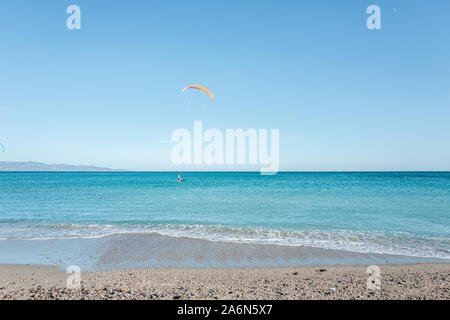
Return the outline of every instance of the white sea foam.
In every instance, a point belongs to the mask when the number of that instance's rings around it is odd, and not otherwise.
[[[135,225],[99,225],[93,224],[89,225],[71,224],[46,226],[42,225],[4,225],[0,227],[1,240],[43,240],[89,238],[97,238],[121,234],[136,233],[155,234],[172,237],[183,237],[213,241],[283,245],[290,246],[307,246],[319,248],[342,250],[365,253],[393,254],[417,257],[450,259],[450,239],[446,238],[418,236],[402,232],[393,232],[389,233],[372,231],[329,230],[325,231],[313,230],[281,230],[264,228],[244,227],[234,227],[219,225],[208,225],[166,224],[141,226]]]

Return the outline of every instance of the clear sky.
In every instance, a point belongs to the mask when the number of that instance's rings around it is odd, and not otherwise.
[[[194,119],[202,120],[205,128],[278,128],[280,132],[280,170],[450,170],[450,0],[332,1],[199,0],[193,1],[1,0],[0,5],[0,140],[7,150],[0,153],[0,160],[94,165],[133,170],[176,170],[170,159],[172,130],[179,128],[192,129]],[[368,30],[366,9],[371,3],[381,7],[381,30]],[[81,9],[81,30],[68,30],[66,7],[76,3]],[[183,94],[180,89],[191,83],[203,84],[213,92],[215,99],[212,103],[199,94]],[[200,166],[191,169],[221,169],[213,167]]]

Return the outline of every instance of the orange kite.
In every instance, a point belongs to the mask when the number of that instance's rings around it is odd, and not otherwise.
[[[212,100],[214,99],[212,93],[206,88],[200,85],[192,84],[194,85],[189,85],[183,88],[182,90],[183,92],[188,89],[195,89],[200,90],[207,94],[211,99]]]

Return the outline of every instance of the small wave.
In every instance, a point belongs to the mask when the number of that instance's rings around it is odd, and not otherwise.
[[[408,256],[430,258],[450,259],[450,239],[446,238],[429,237],[414,235],[403,232],[392,232],[388,233],[371,231],[361,232],[345,230],[282,230],[265,228],[245,227],[235,227],[219,225],[201,225],[169,224],[147,225],[97,225],[63,224],[47,226],[41,225],[10,225],[0,224],[1,240],[44,240],[100,238],[114,235],[139,233],[148,234],[154,234],[172,237],[182,237],[214,241],[242,243],[269,244],[291,246],[306,246],[327,249],[341,250],[364,253],[372,253],[402,255]]]

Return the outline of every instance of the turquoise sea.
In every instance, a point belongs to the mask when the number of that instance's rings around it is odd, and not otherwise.
[[[46,239],[91,238],[120,233],[154,233],[174,237],[183,237],[216,241],[275,244],[289,246],[308,246],[368,253],[398,254],[407,256],[450,259],[450,173],[429,172],[343,173],[281,173],[271,176],[264,176],[257,173],[190,172],[182,174],[186,181],[182,183],[177,182],[177,173],[169,172],[148,173],[4,172],[0,174],[0,246],[3,241],[25,239],[41,240]]]

